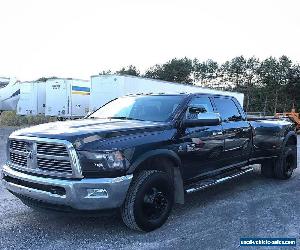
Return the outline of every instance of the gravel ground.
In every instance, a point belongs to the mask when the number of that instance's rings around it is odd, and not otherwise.
[[[132,231],[126,228],[123,224],[120,217],[115,215],[94,218],[82,217],[72,217],[60,214],[47,214],[34,211],[22,204],[19,200],[9,193],[0,185],[0,249],[133,249],[239,249],[239,237],[295,237],[300,245],[300,203],[299,199],[300,191],[300,167],[289,181],[281,181],[262,178],[257,171],[224,184],[186,196],[186,205],[176,205],[168,221],[162,228],[146,234]],[[5,162],[5,142],[9,133],[15,129],[12,128],[0,128],[0,167]],[[244,249],[253,249],[248,246]],[[255,249],[265,249],[261,247]]]

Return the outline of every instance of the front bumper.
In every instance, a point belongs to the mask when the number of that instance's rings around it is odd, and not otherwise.
[[[77,210],[100,210],[120,207],[124,201],[130,184],[132,179],[132,175],[113,178],[90,178],[78,180],[66,180],[35,176],[17,171],[13,169],[7,164],[3,166],[2,175],[2,180],[5,187],[11,192],[29,199],[60,206],[67,206]],[[91,190],[99,190],[107,195],[93,196],[90,195]]]

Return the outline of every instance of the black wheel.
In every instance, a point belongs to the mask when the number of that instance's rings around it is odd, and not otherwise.
[[[163,225],[168,218],[173,206],[174,196],[173,186],[169,176],[164,172],[153,170],[146,170],[139,173],[135,176],[129,189],[124,203],[122,207],[122,218],[124,222],[129,228],[146,232],[154,230]]]
[[[274,176],[279,179],[289,179],[292,175],[294,170],[297,166],[297,150],[296,146],[287,146],[283,151],[282,155],[276,160],[274,167]]]
[[[274,176],[274,161],[270,160],[267,160],[261,163],[261,174],[265,177],[269,178],[273,178]]]

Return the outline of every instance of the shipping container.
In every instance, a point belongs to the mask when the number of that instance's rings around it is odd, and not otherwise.
[[[45,114],[46,98],[46,82],[34,81],[32,82],[22,82],[20,85],[20,98],[17,107],[17,114],[22,115],[38,115]]]
[[[96,75],[91,77],[91,83],[90,106],[90,112],[94,111],[106,103],[118,97],[130,94],[165,93],[204,93],[219,94],[224,95],[233,96],[243,105],[244,94],[235,92],[224,91],[205,88],[194,85],[183,84],[152,79],[132,76],[108,75]]]
[[[76,118],[85,116],[89,110],[90,86],[90,81],[86,80],[72,79],[51,79],[46,81],[46,105],[45,116],[55,116],[63,118]]]

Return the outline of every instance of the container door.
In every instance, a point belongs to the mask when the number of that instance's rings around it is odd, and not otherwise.
[[[88,114],[89,109],[90,89],[90,82],[84,81],[73,80],[72,83],[71,97],[71,101],[70,105],[71,109],[70,113],[72,117],[83,117]]]
[[[52,80],[45,83],[47,84],[46,89],[46,115],[53,116],[64,117],[68,117],[69,115],[69,106],[70,102],[69,95],[69,90],[67,82],[63,80]]]
[[[20,115],[36,115],[37,113],[36,107],[37,105],[37,99],[33,97],[35,97],[36,85],[33,83],[24,83],[20,85],[20,98],[17,107],[17,113]]]

